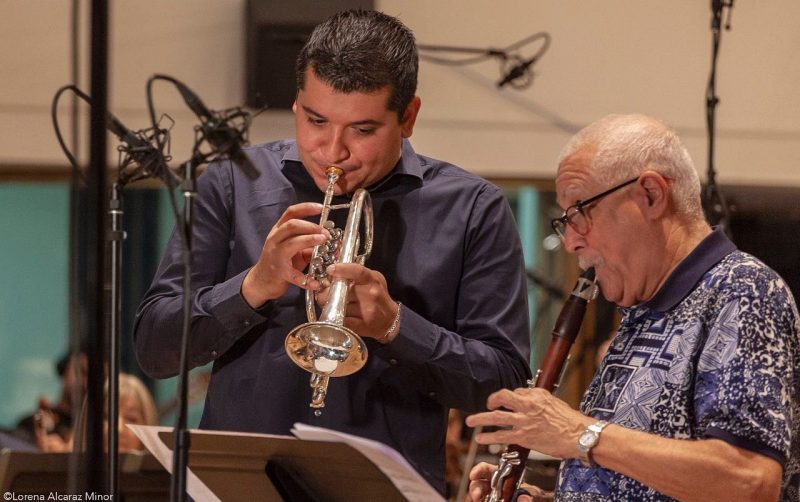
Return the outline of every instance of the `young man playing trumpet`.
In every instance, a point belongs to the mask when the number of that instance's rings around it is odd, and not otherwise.
[[[252,183],[225,161],[215,163],[200,177],[195,217],[190,360],[192,366],[215,363],[200,427],[211,429],[287,434],[296,421],[330,428],[380,441],[398,450],[437,490],[444,492],[445,432],[449,407],[475,411],[484,408],[487,396],[500,388],[517,388],[529,377],[526,287],[520,243],[508,203],[499,188],[448,163],[416,154],[409,142],[421,103],[416,93],[418,58],[412,33],[396,19],[375,11],[346,11],[317,26],[300,55],[297,63],[296,138],[252,147],[246,151],[262,175]],[[324,304],[328,295],[318,280],[305,275],[313,247],[323,244],[332,233],[318,225],[330,165],[342,170],[333,188],[333,205],[348,202],[354,189],[367,188],[372,201],[375,226],[372,254],[365,264],[335,263],[326,270],[329,279],[343,278],[350,284],[343,323],[363,339],[369,354],[364,367],[349,377],[331,379],[321,415],[310,408],[309,374],[287,357],[283,341],[293,328],[306,322],[305,290],[319,291],[318,302]],[[173,236],[152,286],[140,306],[136,322],[136,349],[141,366],[153,377],[170,377],[178,372],[181,323],[181,248],[179,237]],[[345,211],[330,211],[341,229]]]

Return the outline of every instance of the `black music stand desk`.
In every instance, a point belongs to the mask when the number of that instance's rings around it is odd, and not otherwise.
[[[257,500],[299,502],[323,501],[340,502],[379,500],[385,502],[423,501],[440,502],[445,501],[395,450],[375,442],[324,429],[297,424],[293,432],[300,437],[198,430],[190,430],[189,471],[187,475],[187,492],[196,502],[217,501],[248,501]],[[167,470],[172,470],[172,427],[131,426],[135,433]]]
[[[69,495],[69,464],[72,453],[48,453],[3,449],[0,453],[0,493],[21,497],[28,495],[43,495],[46,501],[51,494]],[[152,455],[137,453],[122,453],[119,458],[119,492],[121,500],[127,502],[166,502],[170,500],[170,475]],[[97,500],[104,500],[108,494],[94,494]],[[83,500],[87,500],[86,492],[73,495],[80,495]]]

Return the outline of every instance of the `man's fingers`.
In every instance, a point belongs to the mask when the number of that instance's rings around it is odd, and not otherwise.
[[[287,239],[282,243],[283,255],[289,257],[294,257],[302,254],[306,250],[320,244],[324,243],[326,240],[323,234],[304,234],[302,235],[297,235]]]
[[[486,402],[489,409],[496,409],[503,408],[508,410],[517,411],[528,408],[533,403],[538,403],[544,397],[551,395],[543,389],[522,387],[512,390],[506,389],[502,389],[490,395]]]
[[[469,474],[470,483],[469,486],[469,497],[472,502],[481,502],[485,496],[489,493],[489,481],[496,467],[496,466],[484,462],[482,462],[473,467]]]
[[[338,277],[350,280],[354,284],[364,284],[374,280],[371,270],[362,265],[355,263],[336,263],[328,267],[326,271],[327,274],[333,277]]]
[[[311,235],[324,237],[318,244],[324,243],[327,239],[329,235],[327,231],[323,229],[318,225],[304,220],[292,219],[274,227],[269,236],[269,240],[279,243],[300,235]]]
[[[516,435],[515,431],[510,429],[500,429],[493,432],[482,432],[475,435],[475,441],[479,444],[487,445],[498,444],[517,444]]]
[[[280,225],[292,219],[300,219],[315,215],[321,214],[323,208],[322,204],[309,202],[305,202],[289,206],[284,212],[276,224],[276,226]]]
[[[469,474],[469,480],[489,480],[496,468],[496,466],[485,462],[481,462],[472,468]]]
[[[470,502],[482,502],[483,500],[489,492],[489,481],[471,481],[469,485],[469,492]]]
[[[316,290],[320,289],[320,284],[318,280],[310,278],[300,271],[291,268],[286,274],[282,276],[282,279],[302,289],[312,290]]]

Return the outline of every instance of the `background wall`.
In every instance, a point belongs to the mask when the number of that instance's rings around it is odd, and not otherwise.
[[[605,0],[597,3],[578,0],[507,0],[498,3],[481,0],[378,0],[375,6],[404,20],[415,32],[419,43],[479,47],[503,47],[541,30],[552,34],[552,46],[536,66],[534,86],[524,91],[493,87],[500,75],[496,61],[458,69],[422,62],[420,84],[423,107],[414,142],[419,150],[457,162],[471,170],[487,176],[551,177],[557,152],[571,131],[609,112],[639,111],[655,115],[674,125],[687,142],[700,171],[705,171],[706,139],[704,117],[704,93],[710,67],[710,1]],[[800,62],[794,53],[800,45],[800,2],[793,0],[739,1],[732,12],[732,31],[723,32],[718,81],[718,129],[717,166],[721,184],[800,185],[800,92]],[[241,104],[244,96],[244,0],[143,0],[111,3],[110,107],[133,130],[146,124],[144,88],[147,77],[157,72],[172,74],[192,87],[212,109]],[[0,165],[32,170],[65,163],[53,137],[48,110],[54,91],[69,80],[69,1],[2,0],[4,14],[0,20]],[[156,105],[176,120],[173,151],[178,159],[186,158],[195,121],[168,85],[156,85]],[[293,134],[291,113],[268,111],[256,118],[251,140],[257,142]],[[81,33],[88,33],[87,2],[83,2]],[[533,53],[535,46],[520,49],[523,57]],[[84,76],[89,52],[84,51]]]
[[[0,254],[0,359],[0,425],[9,425],[16,422],[20,411],[33,409],[39,396],[50,396],[51,401],[57,401],[59,388],[54,362],[66,352],[68,344],[66,335],[68,326],[67,287],[68,266],[67,261],[69,188],[63,184],[14,184],[0,185],[0,235],[4,236]],[[22,208],[25,217],[17,216]]]

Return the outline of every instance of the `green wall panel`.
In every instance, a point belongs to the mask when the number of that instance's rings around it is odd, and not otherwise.
[[[68,240],[69,192],[67,184],[49,183],[24,184],[20,183],[0,184],[0,299],[0,426],[13,426],[19,417],[33,410],[39,396],[45,396],[54,401],[59,397],[59,384],[54,362],[67,350],[68,322]]]

